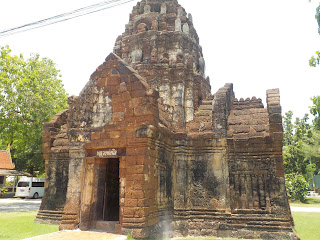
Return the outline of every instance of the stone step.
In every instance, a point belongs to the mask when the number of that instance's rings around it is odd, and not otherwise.
[[[96,221],[95,224],[95,230],[103,231],[113,233],[117,232],[116,231],[117,225],[119,225],[119,221]]]
[[[62,218],[62,220],[71,220],[73,221],[77,218],[74,216],[63,215]]]
[[[77,216],[77,213],[69,212],[64,212],[65,215],[70,215]]]
[[[73,220],[67,219],[63,219],[61,222],[61,224],[75,224],[75,221]]]
[[[206,100],[208,99],[204,100],[201,102],[201,105],[212,105],[213,100],[212,102],[212,100]]]
[[[287,218],[283,218],[268,216],[264,217],[260,215],[261,216],[257,215],[253,216],[254,215],[236,215],[232,214],[230,218],[231,219],[235,220],[248,221],[264,221],[268,222],[272,221],[283,222],[291,222],[291,220]]]
[[[52,223],[56,224],[60,222],[64,213],[63,211],[45,210],[40,210],[37,214],[35,221],[37,222],[41,222]]]
[[[56,217],[60,217],[60,218],[64,215],[62,214],[57,214],[43,213],[38,213],[37,216],[41,216]]]
[[[268,214],[268,211],[267,210],[257,209],[237,209],[233,210],[233,213],[238,214]]]
[[[288,226],[276,226],[260,225],[256,225],[238,224],[222,224],[218,227],[221,229],[227,230],[240,229],[256,230],[266,230],[271,231],[292,230],[292,228]]]
[[[206,116],[199,116],[194,119],[194,122],[200,123],[201,122],[212,122],[212,116],[210,115]]]
[[[198,110],[195,114],[196,117],[205,116],[212,116],[212,111],[210,110]]]
[[[200,105],[198,109],[198,111],[205,110],[212,111],[213,109],[212,105]]]
[[[244,224],[252,226],[252,225],[273,226],[291,226],[290,222],[271,221],[249,221],[237,220],[231,219],[233,220],[227,221],[231,224]]]
[[[61,215],[61,217],[64,213],[65,212],[51,211],[40,211],[39,210],[38,215],[40,214],[49,215]]]
[[[61,221],[61,217],[54,216],[56,217],[49,216],[37,215],[38,220],[39,219],[41,219],[48,220],[46,219],[51,220]]]

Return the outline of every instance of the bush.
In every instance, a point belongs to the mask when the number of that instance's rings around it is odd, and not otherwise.
[[[6,187],[2,187],[0,190],[1,193],[0,196],[3,196],[7,193],[8,189]]]
[[[135,240],[133,237],[131,233],[130,232],[127,236],[126,240]]]
[[[285,182],[288,195],[289,199],[296,200],[300,200],[298,201],[304,202],[306,201],[306,197],[309,189],[309,185],[303,175],[299,174],[287,174],[286,177]]]

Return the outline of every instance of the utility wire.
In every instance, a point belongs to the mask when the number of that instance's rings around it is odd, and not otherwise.
[[[129,2],[135,1],[137,0],[109,0],[78,9],[41,20],[26,24],[16,27],[10,29],[4,30],[0,32],[0,37],[3,37],[23,32],[28,31],[39,28],[62,22],[76,18],[101,11],[114,7],[125,4]]]

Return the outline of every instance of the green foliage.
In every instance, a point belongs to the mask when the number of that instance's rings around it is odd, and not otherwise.
[[[128,234],[126,239],[129,240],[135,240],[130,232],[129,234]]]
[[[320,61],[320,52],[318,51],[316,51],[315,54],[316,54],[315,56],[311,56],[311,58],[309,60],[309,65],[312,67],[317,67],[315,66],[319,65]]]
[[[317,67],[315,66],[319,65],[320,61],[320,51],[316,51],[316,56],[312,56],[309,60],[309,65],[313,67]],[[320,35],[320,3],[319,5],[316,9],[316,13],[315,17],[318,23],[318,32]]]
[[[293,131],[294,127],[292,123],[293,112],[291,111],[287,112],[286,112],[284,117],[283,118],[284,135],[283,144],[285,146],[291,145],[293,141]]]
[[[313,103],[313,104],[310,108],[310,113],[314,116],[313,125],[314,123],[314,128],[318,130],[320,130],[320,96],[316,96],[311,99]]]
[[[307,194],[309,182],[311,182],[314,173],[319,171],[320,167],[320,132],[316,128],[316,124],[310,125],[308,122],[308,115],[306,114],[302,119],[296,118],[295,122],[292,121],[293,111],[288,111],[283,118],[284,133],[283,148],[283,155],[286,177],[286,182],[287,192],[290,199],[295,199],[304,202]],[[316,101],[313,101],[314,105],[310,108],[315,110],[310,113],[318,114],[319,108],[315,107]]]
[[[46,178],[46,176],[45,172],[41,173],[40,175],[40,173],[35,176],[38,178]]]
[[[305,202],[307,193],[309,189],[308,184],[308,183],[302,174],[287,174],[286,177],[285,181],[288,197],[291,199],[298,200],[302,202]]]
[[[36,171],[44,172],[44,165],[41,152],[42,146],[42,136],[43,124],[51,119],[53,115],[67,108],[67,95],[63,87],[61,80],[58,79],[59,73],[53,61],[47,58],[40,58],[39,54],[32,54],[27,60],[21,55],[19,56],[11,55],[11,51],[7,45],[1,48],[0,57],[0,125],[1,129],[0,134],[0,148],[3,149],[10,143],[12,156],[17,170],[26,171],[32,174]]]
[[[0,194],[1,192],[0,196],[2,196],[6,195],[6,194],[8,190],[6,187],[2,187],[0,190]]]
[[[302,174],[307,177],[308,171],[307,167],[310,161],[306,158],[304,150],[304,144],[305,142],[311,134],[311,127],[308,123],[308,117],[307,113],[302,119],[297,118],[293,124],[292,121],[293,111],[288,111],[290,112],[285,113],[284,120],[284,124],[283,156],[284,160],[285,172],[287,174],[295,173],[296,174]]]
[[[311,134],[307,141],[303,143],[302,148],[302,150],[306,160],[308,161],[308,169],[310,173],[318,172],[320,168],[320,131],[318,130],[313,130]]]
[[[318,23],[319,29],[318,27],[318,32],[320,35],[320,3],[319,5],[316,9],[316,13],[315,17]]]

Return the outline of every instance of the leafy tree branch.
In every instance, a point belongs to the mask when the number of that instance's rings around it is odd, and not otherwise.
[[[67,95],[62,84],[59,73],[54,62],[48,58],[40,58],[40,54],[32,54],[29,58],[25,59],[21,53],[19,56],[12,55],[9,46],[1,47],[0,58],[0,148],[3,149],[11,142],[12,156],[17,170],[32,172],[37,171],[44,172],[44,164],[41,151],[42,147],[42,137],[43,123],[48,122],[54,115],[62,110],[67,108]]]

